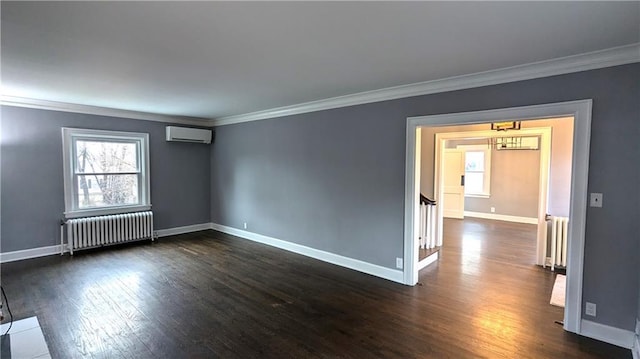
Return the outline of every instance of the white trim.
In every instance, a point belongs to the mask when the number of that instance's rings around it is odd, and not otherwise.
[[[490,194],[465,194],[464,197],[467,198],[478,198],[487,199],[491,197]]]
[[[0,98],[0,103],[4,106],[22,107],[27,108],[48,110],[65,112],[86,114],[140,120],[179,124],[201,126],[209,126],[211,120],[202,118],[175,116],[135,111],[111,108],[52,101],[21,97],[2,95]]]
[[[65,210],[64,214],[66,218],[75,218],[100,215],[118,214],[136,211],[143,211],[151,209],[150,176],[149,143],[149,133],[143,133],[62,127],[63,165],[63,174],[65,205]],[[76,184],[76,172],[77,164],[76,141],[88,139],[102,141],[115,140],[134,144],[136,148],[136,153],[139,169],[133,173],[138,177],[139,203],[128,205],[104,206],[93,208],[79,208]]]
[[[72,211],[63,213],[66,219],[70,219],[88,217],[120,214],[145,211],[151,210],[152,206],[150,205],[141,205],[123,206],[100,208],[91,209]]]
[[[494,213],[487,213],[468,211],[464,211],[464,216],[466,217],[481,218],[486,219],[503,221],[519,223],[531,224],[538,225],[538,218],[529,217],[515,216],[498,214]]]
[[[357,93],[243,114],[211,119],[181,116],[175,116],[103,107],[4,95],[0,96],[0,104],[10,106],[125,118],[188,125],[211,127],[261,120],[370,103],[409,97],[473,88],[546,77],[640,62],[640,42],[618,47],[493,70],[410,84]]]
[[[466,156],[468,152],[482,152],[484,157],[484,166],[482,171],[465,171],[465,189],[464,197],[486,198],[490,198],[491,194],[491,162],[492,152],[490,148],[485,144],[483,145],[457,145],[455,149],[463,150],[465,153],[465,164],[466,162]],[[466,172],[473,173],[483,173],[483,187],[481,193],[467,193],[466,191],[467,187],[466,186],[468,177]]]
[[[438,260],[439,256],[439,251],[437,251],[428,256],[422,260],[421,259],[418,263],[418,270],[420,270],[424,268]]]
[[[64,245],[57,245],[44,247],[40,247],[22,250],[0,253],[0,263],[10,262],[52,255],[58,255],[69,252],[66,244]],[[160,230],[155,231],[155,237],[162,237],[193,232],[212,229],[212,223],[203,223],[201,224],[197,224]]]
[[[206,230],[212,229],[212,225],[209,221],[208,223],[195,224],[191,225],[176,227],[167,229],[157,230],[154,232],[156,238],[176,235]]]
[[[634,339],[634,333],[631,331],[618,328],[582,319],[581,324],[581,335],[617,346],[629,349],[633,349]]]
[[[540,159],[538,191],[538,218],[535,224],[537,224],[536,261],[538,265],[543,265],[547,246],[546,242],[547,232],[547,227],[545,218],[547,210],[549,177],[551,153],[551,143],[552,127],[535,127],[531,128],[524,128],[518,131],[519,136],[541,136],[540,151]],[[442,152],[445,148],[445,140],[468,138],[475,138],[500,137],[505,135],[499,132],[487,130],[485,131],[447,132],[436,133],[435,138],[436,149],[434,165],[434,195],[436,202],[439,198],[443,198],[443,188],[440,187],[441,177],[443,174]],[[442,243],[443,233],[443,207],[436,208],[436,216],[437,220],[436,227],[436,235],[438,243]]]
[[[271,246],[302,255],[333,264],[351,269],[399,283],[403,283],[403,272],[399,270],[391,269],[359,260],[320,250],[302,245],[263,235],[218,224],[212,223],[212,229],[218,231],[242,238]]]
[[[40,247],[22,250],[0,253],[0,263],[4,263],[27,259],[59,254],[61,253],[61,245],[53,245],[55,246]],[[66,247],[64,251],[66,252]]]
[[[389,100],[479,87],[532,79],[621,65],[631,63],[640,62],[640,43],[633,44],[586,53],[482,72],[411,84],[358,93],[260,111],[239,115],[222,117],[211,121],[209,125],[218,126],[247,122],[337,108]]]
[[[413,286],[418,282],[418,266],[419,256],[418,252],[419,214],[420,213],[418,200],[420,191],[421,155],[422,151],[421,148],[422,142],[421,137],[422,131],[418,131],[418,126],[414,124],[408,118],[406,132],[405,180],[404,221],[404,284]],[[440,206],[436,206],[436,211],[439,211]],[[436,240],[438,245],[441,241]]]
[[[589,156],[592,100],[579,100],[574,101],[481,111],[447,114],[430,116],[412,117],[407,119],[406,146],[404,240],[405,255],[404,263],[414,263],[417,249],[414,237],[417,223],[415,219],[417,208],[419,188],[419,164],[416,164],[416,151],[421,150],[416,142],[418,127],[483,123],[494,122],[505,119],[516,120],[536,119],[574,116],[574,129],[571,186],[570,222],[567,268],[567,289],[564,326],[565,330],[580,334],[580,329],[583,280],[584,249],[587,201],[587,183],[589,172]],[[405,265],[404,274],[405,284],[414,285],[417,281],[418,273],[415,266]]]

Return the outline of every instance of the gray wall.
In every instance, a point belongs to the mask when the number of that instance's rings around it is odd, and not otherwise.
[[[155,228],[160,229],[209,222],[210,202],[210,147],[205,145],[182,143],[166,143],[164,132],[167,124],[156,122],[2,106],[0,127],[1,133],[1,233],[0,251],[5,252],[59,244],[59,223],[64,211],[64,196],[62,158],[62,142],[61,127],[71,127],[142,132],[149,133],[150,141],[151,198]]]
[[[465,196],[464,210],[473,212],[486,213],[491,213],[491,206],[496,209],[495,214],[536,218],[538,209],[540,154],[538,150],[493,150],[491,152],[490,167],[490,194],[488,198],[481,197]],[[445,148],[456,148],[461,145],[476,145],[487,146],[487,139],[464,139],[460,140],[445,140]],[[424,173],[433,173],[434,168],[420,168]]]
[[[465,211],[469,211],[485,213],[491,213],[490,208],[495,207],[495,214],[535,218],[537,217],[538,207],[540,160],[540,150],[493,150],[491,156],[490,198],[465,197]]]
[[[250,231],[385,266],[392,267],[396,257],[403,257],[402,244],[398,245],[398,229],[402,227],[403,198],[404,188],[397,180],[404,170],[404,162],[395,160],[404,158],[404,133],[396,130],[394,122],[384,119],[395,115],[383,105],[376,105],[386,116],[375,118],[363,118],[359,108],[348,108],[305,115],[304,119],[290,118],[261,121],[217,128],[216,142],[212,149],[212,222],[239,228],[246,222]]]
[[[569,216],[571,176],[573,123],[573,118],[561,118],[557,119],[522,121],[522,128],[535,128],[552,127],[548,193],[547,213],[557,216]],[[421,166],[421,191],[429,197],[433,197],[434,178],[435,134],[449,132],[486,131],[491,128],[487,123],[478,125],[449,126],[439,127],[427,127],[421,128],[422,133]],[[507,205],[505,201],[500,201],[495,205],[497,214],[513,215],[529,217],[537,217],[537,210],[533,212],[529,211],[523,212],[512,203]],[[489,209],[492,205],[478,199],[468,198],[465,202],[465,206],[471,206],[465,210],[490,213]],[[534,201],[529,193],[530,202]],[[507,202],[513,198],[506,198]],[[531,212],[531,215],[524,215]]]
[[[408,98],[240,124],[219,127],[212,147],[211,218],[213,222],[238,228],[246,221],[251,231],[392,268],[403,252],[403,213],[406,117],[529,105],[591,98],[594,102],[589,177],[589,192],[604,192],[604,207],[587,209],[584,284],[584,299],[598,304],[597,322],[631,330],[637,309],[638,279],[639,188],[640,128],[639,124],[640,64],[634,64],[604,69],[452,92]]]

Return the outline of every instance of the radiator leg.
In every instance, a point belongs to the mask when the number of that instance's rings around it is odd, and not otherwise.
[[[557,253],[556,254],[557,244],[557,226],[558,222],[556,217],[552,217],[551,244],[551,271],[555,270],[556,261],[556,257]]]
[[[60,255],[62,256],[64,252],[64,246],[63,248],[64,238],[64,221],[61,221],[60,226]]]
[[[68,223],[66,224],[67,228],[67,245],[71,256],[72,254],[73,256],[73,246],[72,241],[73,243],[75,236],[71,233],[73,233],[73,228],[75,225],[76,224]]]

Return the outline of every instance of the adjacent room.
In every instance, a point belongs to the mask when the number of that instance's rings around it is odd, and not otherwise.
[[[328,358],[640,358],[640,228],[640,2],[0,2],[2,92],[0,111],[0,352],[1,358]]]

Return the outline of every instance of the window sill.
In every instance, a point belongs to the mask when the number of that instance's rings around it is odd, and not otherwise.
[[[67,219],[86,217],[106,215],[111,215],[127,213],[143,211],[150,210],[152,205],[132,205],[134,206],[113,207],[105,208],[87,209],[65,212],[64,214]]]
[[[465,194],[465,197],[476,198],[486,198],[484,199],[490,198],[490,194]]]

